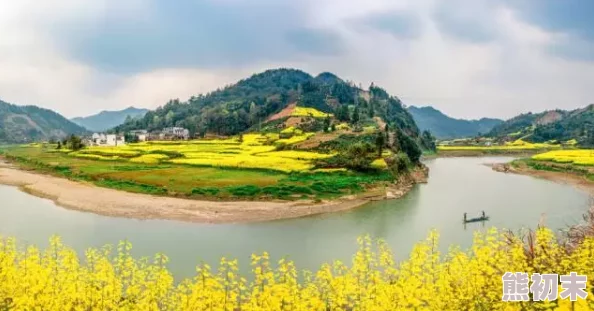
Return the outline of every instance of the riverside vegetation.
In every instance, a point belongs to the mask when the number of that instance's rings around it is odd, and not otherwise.
[[[494,228],[482,233],[476,231],[473,245],[466,251],[453,246],[445,255],[438,251],[438,233],[433,231],[413,248],[409,259],[397,263],[393,258],[392,251],[384,241],[373,241],[367,236],[358,239],[359,249],[349,264],[336,261],[322,265],[316,272],[300,270],[287,257],[271,263],[269,253],[255,254],[251,256],[251,274],[239,270],[237,259],[222,258],[217,269],[203,262],[197,266],[195,278],[176,281],[167,268],[168,260],[166,254],[158,254],[152,259],[131,257],[131,243],[123,241],[114,249],[108,246],[98,249],[89,249],[79,258],[74,250],[62,244],[59,237],[51,237],[49,248],[42,250],[34,246],[25,246],[10,238],[0,239],[0,310],[279,310],[588,310],[594,307],[594,214],[589,212],[587,224],[573,228],[563,235],[558,235],[544,227],[518,235]],[[536,302],[502,302],[502,275],[507,271],[567,274],[572,271],[588,276],[588,299],[575,302],[563,300]]]

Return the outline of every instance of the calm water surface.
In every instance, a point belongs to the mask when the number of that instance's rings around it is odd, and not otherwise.
[[[546,213],[546,223],[551,227],[559,229],[578,222],[589,206],[589,196],[572,187],[530,177],[494,172],[482,163],[507,162],[511,158],[439,158],[425,162],[430,168],[429,183],[417,186],[401,200],[374,202],[352,211],[297,219],[252,224],[210,225],[158,220],[138,220],[108,217],[63,209],[46,200],[26,194],[13,187],[0,186],[0,235],[17,237],[20,242],[46,247],[50,235],[59,234],[65,242],[82,253],[86,248],[114,244],[123,239],[131,240],[135,256],[151,256],[161,251],[171,257],[169,267],[177,278],[193,276],[197,262],[204,261],[214,265],[223,256],[239,259],[241,268],[248,268],[251,253],[268,251],[274,260],[286,256],[295,261],[299,268],[316,269],[322,263],[338,259],[348,262],[356,249],[356,237],[365,234],[384,239],[391,245],[398,259],[406,257],[413,244],[425,238],[429,229],[439,229],[443,251],[453,243],[465,247],[471,244],[473,232],[493,226],[515,230],[525,227],[535,227],[542,213]],[[478,216],[483,209],[492,219],[484,225],[476,223],[465,227],[461,221],[465,211],[471,217]]]

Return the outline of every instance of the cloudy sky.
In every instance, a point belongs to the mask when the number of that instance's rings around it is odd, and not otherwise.
[[[485,116],[507,118],[522,112],[559,108],[570,109],[594,103],[594,0],[332,0],[59,0],[47,1],[25,0],[0,0],[0,99],[17,104],[31,104],[53,109],[68,117],[92,114],[102,110],[121,109],[130,106],[155,108],[171,98],[187,99],[192,95],[212,90],[269,68],[286,67],[300,68],[312,74],[328,71],[365,86],[374,81],[410,105],[432,105],[455,117],[476,118]]]

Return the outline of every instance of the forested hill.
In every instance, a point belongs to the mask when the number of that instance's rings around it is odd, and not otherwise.
[[[119,131],[137,129],[158,130],[165,127],[176,126],[188,128],[192,135],[208,133],[223,135],[231,135],[260,127],[276,114],[288,106],[311,107],[326,113],[332,113],[338,121],[354,121],[350,118],[358,118],[352,123],[363,124],[379,119],[402,130],[411,136],[419,137],[419,131],[412,117],[397,97],[391,96],[383,89],[372,84],[368,90],[363,90],[331,73],[323,73],[315,77],[297,69],[274,69],[257,74],[226,87],[204,95],[193,96],[185,102],[173,100],[153,111],[149,111],[142,119],[129,121],[115,129]]]
[[[97,114],[85,117],[79,117],[71,119],[71,121],[92,131],[104,131],[110,129],[114,127],[122,124],[129,118],[133,119],[142,117],[148,110],[134,107],[130,107],[123,110],[115,111],[102,111]]]
[[[524,140],[532,142],[543,142],[551,140],[564,141],[575,139],[581,145],[586,146],[590,146],[594,145],[594,104],[589,106],[571,111],[558,110],[554,110],[537,113],[528,113],[517,116],[495,127],[486,135],[492,137],[506,139],[514,139],[521,138]]]
[[[503,120],[488,118],[482,118],[479,120],[469,120],[452,118],[444,114],[440,111],[430,106],[424,107],[409,106],[408,110],[413,117],[416,123],[421,130],[429,130],[437,139],[447,139],[471,137],[487,133],[495,126],[501,124]]]
[[[86,130],[70,121],[61,115],[51,110],[41,108],[34,106],[18,106],[10,104],[0,100],[0,142],[5,143],[20,143],[44,140],[63,138],[69,134],[81,134],[86,132]]]

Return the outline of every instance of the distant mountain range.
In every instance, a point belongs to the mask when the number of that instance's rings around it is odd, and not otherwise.
[[[521,139],[532,142],[543,142],[551,140],[566,141],[573,139],[577,140],[581,146],[594,146],[594,103],[586,107],[577,109],[571,111],[559,110],[551,110],[538,113],[527,113],[519,115],[504,122],[494,127],[486,136],[505,139]]]
[[[132,107],[130,107],[123,110],[117,111],[102,111],[97,114],[85,117],[78,117],[71,119],[71,121],[91,131],[101,132],[115,127],[124,123],[128,118],[133,119],[141,118],[150,110]]]
[[[0,142],[9,143],[23,143],[42,140],[57,139],[63,138],[69,134],[82,134],[86,132],[84,128],[70,121],[61,115],[51,110],[40,108],[36,106],[19,106],[7,103],[0,100]]]
[[[489,132],[496,126],[504,122],[503,120],[490,118],[482,118],[479,120],[475,120],[455,119],[430,106],[422,107],[409,106],[408,110],[413,117],[418,127],[422,130],[429,130],[437,139],[447,139],[471,137],[484,134]]]

